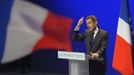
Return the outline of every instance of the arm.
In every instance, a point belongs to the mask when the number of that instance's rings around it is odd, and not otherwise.
[[[75,31],[74,29],[73,35],[73,39],[80,41],[84,40],[86,35],[85,36],[85,32],[84,32],[80,34],[79,31]]]
[[[81,17],[78,22],[78,23],[73,32],[73,39],[77,40],[81,41],[79,40],[84,40],[85,36],[85,32],[84,32],[80,34],[79,31],[80,28],[83,23],[83,21],[84,17]]]
[[[100,49],[96,52],[100,55],[104,52],[103,51],[107,49],[108,43],[108,33],[107,33],[103,36]]]

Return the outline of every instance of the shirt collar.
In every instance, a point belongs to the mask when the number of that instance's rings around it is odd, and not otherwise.
[[[98,27],[97,27],[94,32],[95,34],[99,31]]]

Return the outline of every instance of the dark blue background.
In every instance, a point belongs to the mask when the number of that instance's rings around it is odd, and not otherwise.
[[[40,5],[45,7],[54,12],[61,15],[67,16],[73,19],[72,31],[76,25],[79,18],[83,16],[85,17],[89,15],[96,15],[97,19],[98,19],[98,23],[99,27],[107,31],[108,31],[109,35],[109,42],[107,52],[107,63],[108,61],[107,68],[107,75],[120,75],[119,73],[115,71],[112,67],[112,61],[114,48],[115,42],[115,37],[117,29],[118,19],[120,11],[120,4],[121,0],[44,0],[46,1],[40,0],[31,0],[34,2]],[[85,43],[81,42],[77,42],[73,40],[72,39],[72,43],[73,51],[76,51],[85,52],[86,48],[85,47]],[[130,9],[132,18],[132,23],[134,23],[134,7],[134,2],[133,0],[129,0]],[[85,22],[83,26],[82,26],[80,31],[83,31],[86,27]],[[134,28],[133,25],[132,27]],[[71,34],[70,37],[71,39]]]
[[[120,6],[121,0],[44,0],[46,1],[40,0],[32,0],[33,2],[38,4],[44,7],[49,9],[49,10],[61,15],[63,15],[72,18],[73,20],[72,31],[76,25],[79,18],[83,16],[85,17],[89,15],[96,15],[97,19],[98,19],[98,23],[99,27],[107,31],[108,31],[109,35],[109,42],[107,52],[107,63],[108,61],[107,68],[107,75],[120,75],[119,73],[114,70],[113,71],[112,64],[112,60],[114,48],[115,42],[115,37],[117,29],[118,19],[120,11]],[[84,42],[77,42],[73,40],[72,39],[72,43],[73,51],[77,51],[84,52],[86,51],[85,44]],[[133,0],[129,0],[129,4],[131,9],[131,16],[134,16],[134,2]],[[83,26],[82,26],[80,31],[83,31],[86,27],[85,22]],[[134,17],[132,17],[132,24],[134,20]],[[71,39],[71,34],[70,37]]]
[[[98,19],[98,23],[99,27],[105,30],[109,33],[109,42],[107,52],[107,75],[120,75],[119,73],[112,68],[112,61],[114,48],[115,42],[116,31],[117,27],[119,14],[120,8],[120,4],[121,0],[30,0],[30,1],[50,10],[60,15],[63,15],[69,17],[73,19],[72,30],[73,30],[76,25],[79,18],[83,16],[85,17],[89,15],[96,15],[97,19]],[[5,6],[4,4],[2,5],[0,5],[0,9],[5,11],[1,12],[0,12],[0,16],[3,16],[4,12],[5,14],[8,13],[8,14],[10,13],[9,6],[11,9],[12,0],[1,0],[0,1],[4,2],[5,1]],[[77,42],[73,40],[72,39],[72,43],[73,51],[77,51],[84,52],[86,51],[85,44],[84,42]],[[134,31],[134,0],[129,0],[129,2],[131,14],[130,14],[132,18],[132,26]],[[5,34],[6,28],[5,29],[5,31],[2,31],[1,29],[2,29],[1,27],[3,27],[8,24],[8,19],[7,22],[6,22],[1,19],[0,20],[0,32],[1,33]],[[86,27],[85,22],[79,31],[83,31]],[[4,15],[6,16],[2,18],[9,18],[9,15]],[[1,55],[4,52],[0,52]],[[6,36],[0,38],[0,39],[5,37]],[[4,5],[5,7],[2,7]],[[6,8],[7,6],[8,8],[8,9]],[[1,36],[3,34],[0,34]],[[71,39],[71,34],[70,37]],[[1,45],[3,44],[2,42]]]

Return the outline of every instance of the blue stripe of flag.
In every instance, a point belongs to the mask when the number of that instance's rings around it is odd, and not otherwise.
[[[120,19],[121,17],[125,22],[129,23],[129,16],[130,18],[129,11],[128,0],[122,0],[121,3],[120,15]]]
[[[10,18],[11,9],[13,4],[13,0],[0,0],[0,62],[2,59],[3,53],[4,51],[6,38],[7,28]]]

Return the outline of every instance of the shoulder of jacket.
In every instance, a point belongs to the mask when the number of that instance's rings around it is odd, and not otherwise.
[[[106,33],[107,35],[108,32],[102,29],[99,30],[103,33]]]

